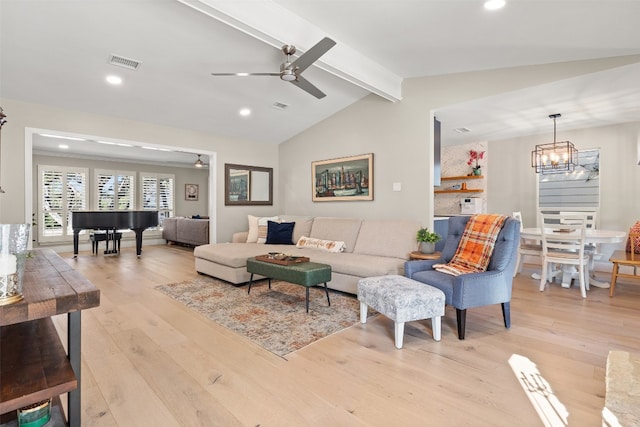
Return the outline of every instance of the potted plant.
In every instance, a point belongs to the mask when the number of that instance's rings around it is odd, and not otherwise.
[[[470,157],[467,164],[472,167],[472,174],[479,176],[482,174],[480,165],[478,160],[483,160],[485,152],[483,151],[479,152],[475,150],[470,150],[469,155]]]
[[[416,238],[417,242],[419,242],[419,250],[423,253],[433,253],[435,250],[435,243],[439,241],[440,237],[437,233],[429,231],[428,228],[421,228],[417,231]]]

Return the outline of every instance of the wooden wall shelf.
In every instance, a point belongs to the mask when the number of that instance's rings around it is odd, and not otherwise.
[[[485,177],[481,175],[470,175],[468,176],[455,176],[445,177],[441,177],[441,181],[457,180],[476,179],[481,179]]]
[[[464,190],[460,189],[462,190],[434,190],[435,195],[436,194],[451,193],[482,193],[484,189],[468,189]]]

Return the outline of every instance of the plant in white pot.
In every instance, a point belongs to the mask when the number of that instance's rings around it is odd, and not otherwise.
[[[420,252],[429,254],[435,252],[435,243],[439,241],[440,237],[437,233],[429,231],[428,228],[422,228],[417,231],[416,238],[417,242],[419,242],[419,248]]]

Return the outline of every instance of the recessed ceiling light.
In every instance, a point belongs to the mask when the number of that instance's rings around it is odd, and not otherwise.
[[[50,134],[44,134],[40,133],[39,135],[46,137],[52,138],[63,139],[78,141],[84,141],[86,140],[82,138],[70,137],[65,136]]]
[[[106,77],[106,81],[111,84],[114,85],[120,85],[122,82],[122,78],[121,78],[118,76],[112,75],[110,75]]]
[[[69,147],[68,145],[64,144],[60,144],[59,143],[58,148],[63,149],[68,149]]]
[[[454,129],[456,133],[467,133],[471,131],[471,130],[465,127],[462,127]]]
[[[484,4],[484,8],[488,10],[497,10],[502,8],[505,6],[506,2],[505,0],[486,0]]]
[[[249,76],[249,73],[245,72],[239,72],[241,73],[237,73],[234,75],[244,77]]]
[[[241,116],[245,116],[245,117],[250,115],[251,114],[251,110],[248,108],[244,108],[240,110],[239,113]]]

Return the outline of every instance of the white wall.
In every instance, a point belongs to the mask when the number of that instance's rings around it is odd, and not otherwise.
[[[367,97],[280,145],[280,174],[282,201],[281,205],[286,213],[361,217],[368,218],[403,218],[417,220],[428,226],[432,225],[434,204],[432,167],[433,161],[432,112],[445,106],[504,92],[558,80],[638,61],[637,57],[628,57],[514,68],[410,79],[403,82],[403,100],[396,103],[387,102],[373,95]],[[314,161],[374,152],[374,202],[312,202],[311,162]],[[504,173],[520,175],[526,169],[528,175],[513,179],[535,187],[534,177],[528,172],[529,152],[518,150],[513,160],[504,166]],[[497,183],[500,175],[495,174],[488,180],[489,193],[493,192],[491,183]],[[402,183],[402,192],[392,192],[393,182]],[[496,150],[489,144],[490,158]]]
[[[26,212],[27,200],[32,198],[32,188],[26,188],[25,175],[26,158],[32,155],[25,152],[25,133],[28,128],[46,129],[61,132],[76,133],[143,143],[155,144],[216,153],[216,162],[210,168],[213,184],[209,189],[209,197],[212,202],[211,209],[215,218],[212,228],[216,241],[229,241],[233,232],[247,228],[247,213],[269,214],[278,211],[278,175],[274,175],[274,206],[249,208],[237,206],[228,207],[224,206],[224,163],[233,163],[278,168],[278,150],[275,146],[222,137],[212,134],[91,114],[83,112],[49,107],[2,98],[0,102],[9,121],[2,128],[0,183],[5,191],[0,197],[0,223],[20,223],[31,220],[31,212]]]
[[[434,195],[434,215],[447,216],[461,213],[461,198],[478,198],[482,200],[483,212],[487,212],[487,193],[488,187],[487,178],[491,173],[489,168],[488,159],[491,155],[488,149],[488,144],[485,140],[480,142],[460,145],[446,146],[442,146],[441,157],[441,177],[466,176],[472,172],[472,167],[467,164],[470,158],[470,150],[474,150],[479,153],[484,152],[483,159],[477,163],[481,166],[482,178],[477,179],[455,180],[443,180],[437,190],[448,190],[454,185],[461,185],[465,183],[468,189],[478,189],[483,191],[479,193],[442,193]]]
[[[640,217],[640,193],[635,184],[640,182],[640,166],[636,165],[637,136],[640,131],[640,121],[626,124],[606,126],[567,131],[557,130],[561,139],[570,141],[580,150],[600,148],[600,212],[598,221],[600,228],[627,231]],[[489,142],[490,154],[488,161],[492,171],[500,170],[505,172],[488,176],[488,207],[492,212],[509,214],[514,211],[522,211],[524,225],[530,227],[536,226],[537,194],[537,175],[530,166],[530,154],[536,144],[552,142],[552,135],[547,133],[520,138]]]
[[[25,211],[25,194],[31,196],[30,189],[25,190],[24,170],[25,158],[24,146],[25,128],[32,127],[87,134],[119,139],[206,150],[218,153],[215,168],[216,184],[212,190],[220,196],[214,198],[218,241],[228,241],[233,232],[247,228],[246,214],[269,215],[278,213],[415,219],[431,227],[433,218],[432,135],[433,112],[442,107],[495,94],[558,80],[639,61],[636,56],[495,70],[410,79],[403,83],[403,100],[393,104],[372,94],[277,147],[230,139],[204,133],[34,105],[6,99],[0,100],[9,121],[2,129],[1,185],[8,192],[0,197],[0,222],[21,222],[30,217]],[[374,153],[374,202],[311,202],[311,161],[365,153]],[[274,168],[274,206],[257,207],[224,207],[224,162]],[[492,173],[488,179],[488,209],[512,212],[509,201],[516,200],[524,214],[535,200],[526,193],[535,189],[535,177],[528,166],[530,148],[522,150],[510,146],[512,157],[499,165],[510,178],[509,185],[517,185],[518,192],[501,192],[502,184],[498,174]],[[490,162],[501,159],[489,141]],[[614,182],[631,183],[632,176],[622,175]],[[402,183],[402,192],[392,192],[394,182]],[[636,158],[635,147],[629,158]]]

